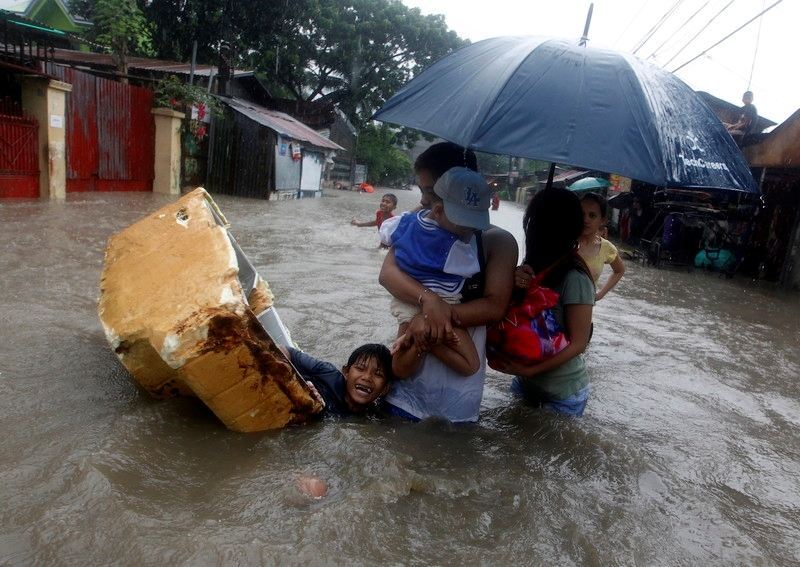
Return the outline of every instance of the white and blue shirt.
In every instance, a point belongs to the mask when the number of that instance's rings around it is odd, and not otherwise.
[[[404,272],[438,295],[443,296],[454,296],[460,293],[465,280],[480,271],[476,237],[472,236],[469,242],[463,242],[459,237],[440,227],[437,222],[429,217],[430,211],[424,210],[417,213],[407,213],[384,222],[380,229],[382,242],[394,247],[397,265]]]

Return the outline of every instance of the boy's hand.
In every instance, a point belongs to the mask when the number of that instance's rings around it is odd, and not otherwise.
[[[447,346],[451,348],[455,348],[459,345],[460,341],[458,335],[454,332],[456,331],[452,331],[444,337],[443,343]]]
[[[358,223],[356,219],[354,217],[352,220],[351,218],[350,224],[354,226],[358,226]]]
[[[526,289],[529,287],[531,282],[533,278],[533,270],[528,264],[524,264],[515,269],[515,273],[514,282],[516,287]]]
[[[399,351],[404,350],[408,348],[412,345],[413,341],[411,335],[408,333],[404,333],[395,339],[392,343],[389,348],[390,352],[393,356]]]
[[[430,334],[429,327],[422,312],[411,319],[406,330],[406,335],[411,337],[414,344],[425,345],[430,342],[429,338]]]
[[[428,340],[433,344],[438,344],[446,340],[447,337],[453,334],[453,311],[452,306],[444,301],[437,295],[431,292],[427,292],[422,295],[421,313],[425,330],[424,336],[419,335],[420,339]],[[418,336],[417,332],[415,333],[415,340]]]

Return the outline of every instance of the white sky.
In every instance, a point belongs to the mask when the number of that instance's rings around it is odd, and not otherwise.
[[[784,0],[764,15],[703,56],[675,73],[695,90],[705,91],[737,105],[741,105],[741,94],[750,86],[760,115],[779,123],[800,108],[800,49],[796,43],[800,28],[800,0]],[[632,52],[665,14],[675,7],[655,33],[635,54],[671,71],[699,54],[772,4],[777,0],[595,0],[588,45]],[[580,38],[590,2],[584,0],[401,0],[408,6],[420,8],[423,14],[443,14],[450,29],[473,42],[501,35],[534,35]],[[706,29],[669,63],[670,59],[707,24]],[[720,15],[709,23],[720,10]]]

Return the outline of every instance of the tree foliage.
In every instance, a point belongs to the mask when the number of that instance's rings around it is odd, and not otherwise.
[[[151,25],[145,17],[137,4],[136,0],[96,0],[91,6],[87,4],[84,9],[90,10],[94,25],[92,29],[93,39],[99,43],[106,46],[110,49],[119,73],[128,74],[128,55],[136,55],[149,56],[154,55],[151,31]]]
[[[104,39],[128,37],[128,42],[114,48],[117,52],[145,54],[149,44],[143,40],[149,30],[156,57],[186,62],[191,59],[193,42],[197,41],[197,63],[220,67],[220,76],[228,68],[254,68],[273,96],[306,100],[328,100],[336,103],[359,129],[365,126],[373,112],[405,83],[432,63],[467,43],[448,28],[442,15],[422,15],[419,9],[408,7],[398,0],[71,0],[71,7],[79,14],[93,18],[98,28],[98,17],[102,11],[100,27],[114,32]],[[395,135],[403,145],[412,145],[418,134],[406,130]],[[149,24],[145,27],[130,7],[136,3]],[[100,6],[120,5],[113,18],[108,17],[113,11]],[[125,33],[116,33],[116,28],[125,24]]]
[[[265,73],[273,84],[283,88],[297,98],[312,100],[319,97],[335,101],[356,123],[363,123],[375,109],[412,77],[430,64],[463,44],[455,33],[448,30],[442,16],[423,16],[418,9],[410,9],[397,0],[354,0],[335,2],[328,0],[308,0],[305,10],[282,20],[282,28],[270,38],[265,38],[259,50],[251,54],[255,66],[273,73]]]
[[[160,57],[185,61],[191,57],[192,41],[198,41],[197,60],[201,63],[217,65],[225,58],[230,66],[254,68],[274,95],[303,100],[325,99],[336,102],[356,125],[363,125],[375,109],[413,76],[436,60],[466,43],[448,29],[442,16],[423,16],[418,9],[408,8],[398,0],[184,0],[140,0],[146,15],[154,26],[154,44]]]
[[[407,182],[413,175],[412,162],[408,156],[396,147],[397,143],[396,134],[387,125],[368,125],[361,131],[358,140],[355,159],[367,165],[367,178],[371,183],[376,184],[392,185]]]
[[[219,116],[223,113],[222,105],[217,98],[210,94],[206,90],[195,85],[189,85],[174,75],[167,75],[156,84],[154,102],[156,106],[170,108],[184,112],[189,111],[191,106],[202,104],[209,113]]]

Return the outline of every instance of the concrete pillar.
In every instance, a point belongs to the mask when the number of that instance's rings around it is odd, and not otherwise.
[[[158,193],[176,195],[180,195],[181,157],[181,141],[180,134],[181,122],[186,114],[165,108],[156,108],[151,111],[154,116],[155,124],[155,154],[153,192]]]
[[[39,186],[40,197],[63,199],[66,195],[66,94],[72,90],[72,86],[67,83],[38,76],[29,76],[22,79],[22,104],[25,111],[36,118],[39,124],[38,135],[40,181]]]

